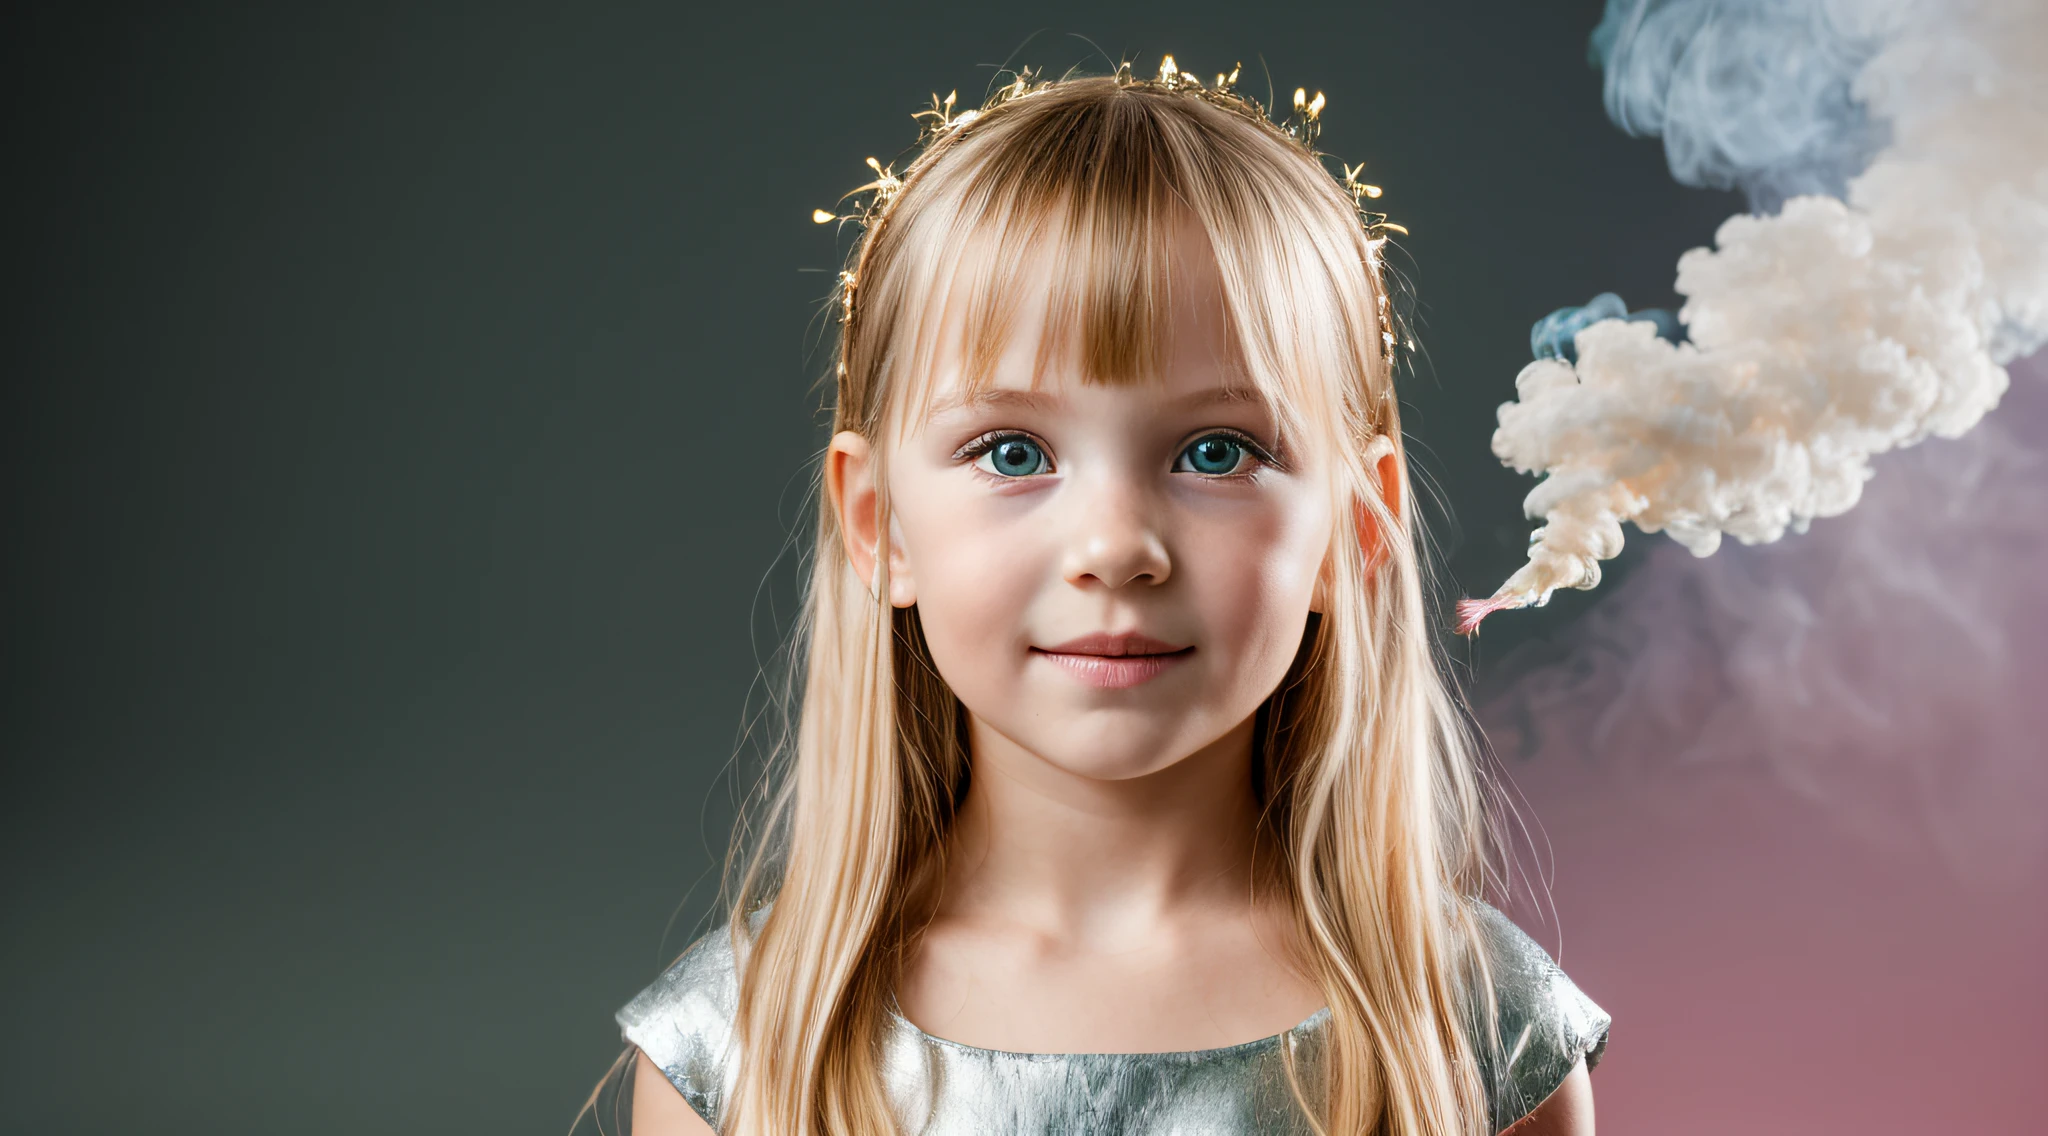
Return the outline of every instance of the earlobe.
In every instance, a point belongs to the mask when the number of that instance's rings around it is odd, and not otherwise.
[[[908,559],[904,552],[905,546],[899,520],[892,510],[889,520],[890,539],[889,582],[889,600],[892,606],[898,608],[909,608],[916,603],[915,579]]]
[[[1383,550],[1381,526],[1366,502],[1362,499],[1354,502],[1355,518],[1361,551],[1368,573],[1376,568]]]

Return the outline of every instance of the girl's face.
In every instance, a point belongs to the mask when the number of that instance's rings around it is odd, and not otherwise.
[[[1032,372],[1045,313],[1024,305],[986,393],[966,398],[957,352],[941,353],[929,416],[902,424],[888,463],[892,603],[916,606],[936,666],[978,725],[1068,773],[1099,779],[1131,779],[1165,768],[1243,725],[1281,681],[1298,650],[1333,530],[1333,500],[1325,458],[1306,440],[1281,450],[1272,415],[1249,390],[1229,340],[1216,270],[1204,243],[1192,245],[1173,287],[1176,305],[1163,383],[1110,386],[1083,383],[1074,363],[1054,361],[1034,390]],[[850,432],[835,438],[829,472],[857,571],[870,580],[876,543],[872,466],[865,441]]]

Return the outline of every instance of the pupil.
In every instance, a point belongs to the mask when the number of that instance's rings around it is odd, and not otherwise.
[[[1211,438],[1198,442],[1195,447],[1195,464],[1203,473],[1227,473],[1235,464],[1237,445],[1227,439]]]

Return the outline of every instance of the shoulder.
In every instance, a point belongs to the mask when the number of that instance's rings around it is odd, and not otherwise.
[[[625,1039],[638,1047],[677,1089],[692,1108],[715,1128],[736,1069],[732,1061],[738,982],[730,927],[723,925],[695,941],[678,960],[615,1014]]]
[[[1497,909],[1475,900],[1471,902],[1491,985],[1491,999],[1475,998],[1475,1040],[1497,1132],[1530,1113],[1564,1083],[1582,1058],[1590,1070],[1604,1053],[1611,1017],[1585,995],[1539,945]],[[1490,1032],[1483,1028],[1488,1017],[1494,1024]]]

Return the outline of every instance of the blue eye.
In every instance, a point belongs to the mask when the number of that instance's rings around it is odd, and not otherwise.
[[[1251,452],[1242,441],[1225,434],[1214,434],[1200,438],[1183,450],[1175,467],[1175,472],[1190,472],[1211,476],[1221,476],[1238,472]]]
[[[1025,437],[1013,435],[996,440],[986,448],[977,460],[977,464],[988,471],[1004,477],[1028,477],[1047,472],[1051,467],[1049,457],[1039,444]]]

